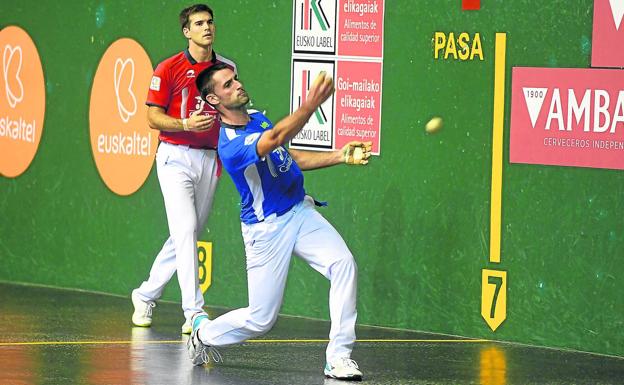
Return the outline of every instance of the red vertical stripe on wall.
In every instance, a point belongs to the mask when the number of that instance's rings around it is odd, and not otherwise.
[[[311,11],[310,7],[309,0],[304,0],[304,26],[303,30],[309,30],[310,28],[310,21]]]
[[[304,70],[302,74],[302,88],[301,105],[303,105],[307,99],[308,85],[309,70]]]

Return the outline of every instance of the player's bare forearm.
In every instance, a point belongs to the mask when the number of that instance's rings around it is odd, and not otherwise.
[[[150,128],[162,131],[174,132],[177,131],[183,131],[183,127],[182,120],[174,118],[169,116],[165,113],[163,108],[154,106],[149,106],[147,116]]]
[[[291,156],[302,170],[310,170],[327,167],[343,163],[351,165],[367,165],[371,154],[372,142],[352,141],[347,143],[339,150],[328,152],[317,152],[289,149]]]
[[[296,136],[296,135],[304,126],[311,116],[314,111],[312,107],[307,104],[304,104],[292,114],[281,120],[270,130],[264,132],[262,136],[258,141],[257,146],[257,152],[260,157],[265,156],[276,148],[283,145]]]
[[[147,116],[150,128],[162,131],[172,132],[187,131],[203,131],[212,128],[214,120],[214,116],[192,115],[186,121],[186,128],[184,125],[183,119],[174,118],[166,114],[165,110],[161,107],[155,106],[149,106]]]
[[[341,151],[321,152],[303,151],[299,150],[289,149],[289,152],[301,170],[310,170],[323,168],[343,163],[343,158]]]
[[[295,112],[280,121],[270,130],[264,132],[257,143],[257,152],[260,157],[265,156],[276,148],[284,144],[294,137],[304,126],[314,112],[334,91],[333,79],[325,74],[325,72],[321,72],[310,88],[305,101]]]

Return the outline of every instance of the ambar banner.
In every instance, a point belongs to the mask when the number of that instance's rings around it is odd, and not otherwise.
[[[510,142],[510,162],[521,163],[617,169],[624,169],[624,71],[612,69],[587,69],[527,68],[515,67],[512,72],[512,108]]]

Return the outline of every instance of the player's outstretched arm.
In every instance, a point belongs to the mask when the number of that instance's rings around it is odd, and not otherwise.
[[[257,152],[260,157],[265,156],[276,148],[284,144],[294,137],[303,127],[317,108],[334,92],[334,88],[333,79],[325,74],[325,72],[321,72],[312,85],[308,93],[306,101],[295,111],[292,114],[281,120],[270,130],[265,131],[257,142]]]
[[[174,132],[181,131],[204,131],[210,129],[213,125],[215,117],[211,115],[210,116],[200,115],[197,113],[193,114],[187,119],[179,119],[167,115],[164,108],[156,106],[149,106],[147,114],[148,122],[150,128],[162,131]]]
[[[310,170],[327,167],[343,163],[357,165],[365,165],[367,164],[371,154],[372,142],[363,142],[353,141],[348,143],[340,150],[328,152],[317,152],[289,149],[290,154],[298,165],[303,170]]]

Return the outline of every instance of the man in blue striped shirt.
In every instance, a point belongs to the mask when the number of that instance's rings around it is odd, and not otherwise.
[[[218,358],[213,347],[234,344],[268,332],[276,320],[281,306],[291,255],[296,254],[331,281],[329,297],[331,325],[324,372],[327,377],[349,380],[361,380],[362,374],[355,362],[350,358],[355,339],[357,267],[352,255],[342,238],[329,222],[316,211],[314,200],[305,194],[302,170],[316,169],[342,163],[366,164],[370,155],[370,143],[351,142],[342,149],[331,152],[313,152],[288,150],[283,146],[300,131],[313,113],[334,91],[333,79],[322,73],[312,85],[305,100],[299,109],[274,125],[260,112],[248,112],[246,108],[249,98],[235,72],[226,66],[215,65],[204,71],[197,77],[197,84],[203,98],[218,110],[222,120],[218,149],[219,155],[241,196],[241,220],[247,260],[249,307],[234,310],[211,321],[204,312],[193,315],[193,332],[187,345],[194,364],[199,365],[208,362],[211,351]]]

